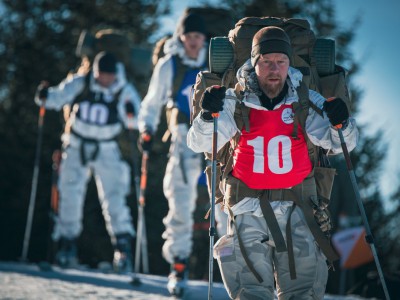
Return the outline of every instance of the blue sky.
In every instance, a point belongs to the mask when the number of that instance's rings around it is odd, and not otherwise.
[[[358,122],[367,126],[364,134],[374,134],[378,128],[383,130],[383,140],[388,143],[388,155],[383,164],[383,170],[380,185],[383,193],[386,197],[399,186],[400,162],[397,151],[400,150],[400,100],[397,100],[395,88],[400,84],[398,73],[400,69],[400,34],[396,31],[400,31],[400,19],[397,15],[400,11],[400,0],[384,0],[380,1],[368,0],[334,0],[337,19],[345,29],[350,26],[356,15],[360,14],[362,18],[361,25],[354,31],[356,36],[352,48],[355,59],[362,62],[362,69],[353,80],[353,86],[355,85],[364,92],[360,106],[360,112],[356,117]],[[172,0],[174,9],[171,17],[163,18],[164,33],[173,31],[176,21],[187,6],[200,6],[199,1],[182,1]]]
[[[398,152],[400,148],[400,135],[399,131],[400,125],[400,101],[396,99],[398,93],[395,89],[400,85],[399,78],[400,62],[399,58],[400,38],[400,20],[398,14],[400,10],[400,1],[394,0],[385,0],[381,1],[367,0],[335,0],[337,12],[337,19],[342,22],[344,26],[349,25],[356,14],[361,14],[363,23],[356,29],[356,38],[352,48],[355,58],[359,61],[365,58],[362,69],[353,82],[364,90],[364,96],[360,104],[360,112],[357,116],[359,122],[368,126],[366,134],[375,132],[378,128],[383,130],[383,139],[388,142],[388,156],[384,162],[384,170],[381,177],[381,184],[382,192],[387,195],[399,186],[400,164]]]

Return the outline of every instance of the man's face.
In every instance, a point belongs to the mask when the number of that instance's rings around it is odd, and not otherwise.
[[[286,54],[278,53],[270,53],[261,55],[256,64],[255,69],[259,85],[261,89],[270,99],[274,98],[279,95],[283,88],[287,77],[289,65],[289,59]]]
[[[111,86],[115,81],[116,77],[116,74],[113,73],[103,72],[100,71],[95,78],[96,80],[102,87],[107,88]]]
[[[199,32],[189,32],[181,35],[180,38],[182,42],[185,49],[186,55],[190,57],[191,58],[196,59],[198,56],[200,50],[203,46],[205,41],[205,35]]]

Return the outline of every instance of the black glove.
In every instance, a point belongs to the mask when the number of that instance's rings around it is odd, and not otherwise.
[[[147,151],[148,152],[150,151],[152,146],[153,138],[152,134],[147,131],[146,131],[142,133],[141,133],[139,137],[138,143],[138,147],[141,152]]]
[[[42,81],[37,88],[36,94],[38,99],[42,100],[46,100],[48,96],[48,91],[49,83],[46,81]]]
[[[133,115],[131,116],[135,115],[135,109],[132,103],[130,102],[126,102],[125,105],[125,110],[128,115]]]
[[[224,86],[220,86],[214,85],[215,86],[208,87],[205,91],[200,101],[200,105],[203,110],[203,117],[209,117],[212,119],[211,113],[216,113],[223,110],[223,106],[224,102],[226,88]]]
[[[349,116],[349,112],[345,103],[341,98],[333,98],[332,100],[328,100],[324,102],[323,107],[329,119],[330,123],[334,126],[341,124],[342,124],[348,120]]]

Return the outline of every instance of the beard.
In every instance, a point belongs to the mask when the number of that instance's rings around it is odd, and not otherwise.
[[[277,97],[282,90],[285,84],[285,80],[282,80],[282,78],[274,76],[275,77],[267,77],[263,82],[259,82],[260,87],[263,92],[271,99]],[[275,79],[279,79],[279,82],[273,83],[272,84],[268,82],[268,79],[272,79],[271,78]]]

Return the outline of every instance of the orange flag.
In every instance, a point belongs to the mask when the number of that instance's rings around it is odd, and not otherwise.
[[[341,257],[341,267],[344,269],[351,269],[367,263],[373,261],[373,256],[370,247],[365,240],[365,235],[366,235],[364,227],[360,226],[346,229],[338,232],[333,235],[332,240],[334,246],[339,253]]]

